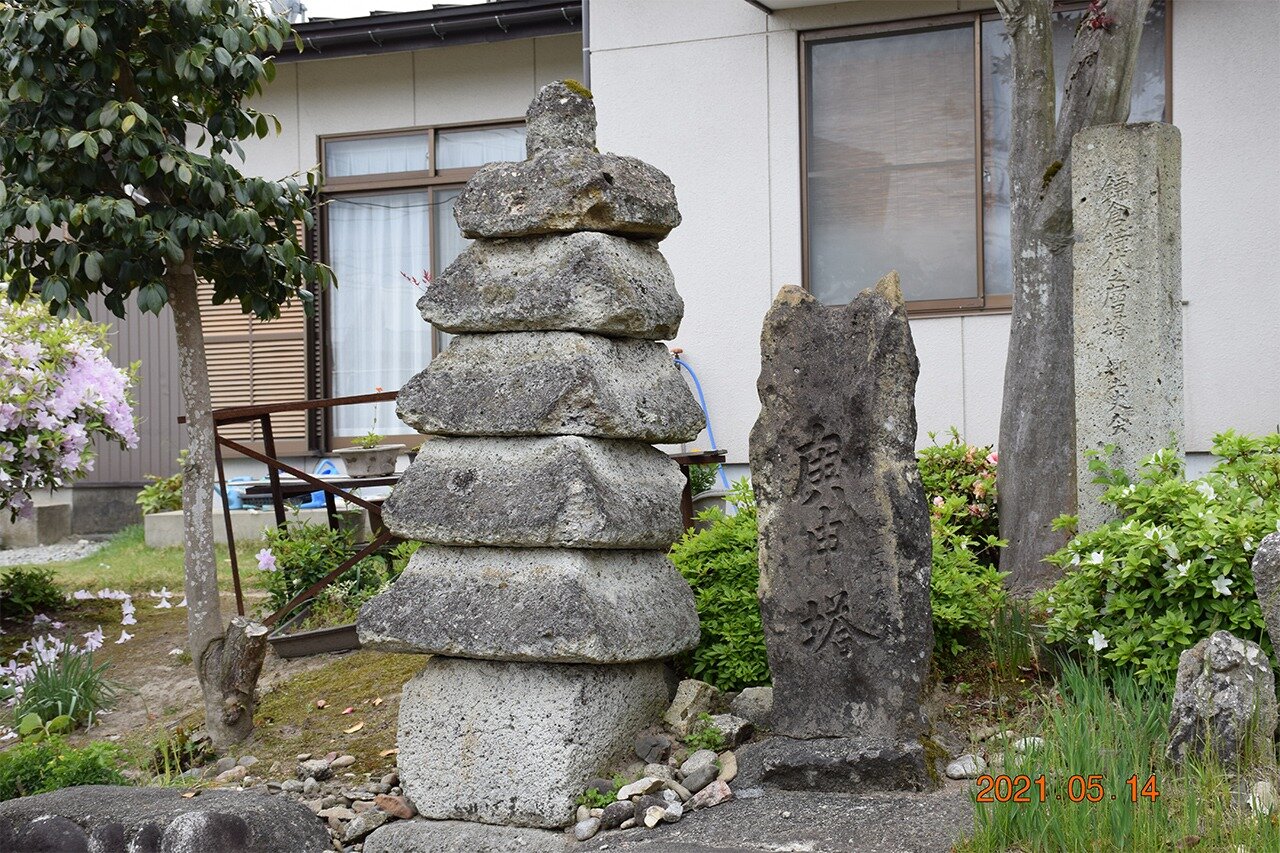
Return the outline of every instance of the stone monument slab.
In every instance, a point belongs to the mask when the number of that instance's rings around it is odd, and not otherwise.
[[[1180,455],[1184,431],[1180,235],[1180,135],[1176,127],[1162,123],[1101,125],[1082,130],[1074,137],[1072,151],[1074,307],[1075,327],[1074,363],[1077,431],[1077,488],[1081,531],[1092,530],[1114,517],[1114,508],[1098,502],[1105,486],[1094,483],[1086,453],[1116,447],[1110,462],[1134,477],[1143,459],[1172,444]]]
[[[761,576],[759,594],[774,688],[772,732],[792,739],[857,738],[861,742],[839,746],[840,754],[882,757],[878,744],[892,744],[899,771],[877,770],[875,775],[927,784],[913,755],[926,726],[920,706],[933,645],[930,599],[931,541],[928,512],[916,462],[914,394],[918,365],[897,276],[894,272],[844,306],[825,307],[801,288],[783,287],[766,317],[762,337],[762,367],[758,388],[763,408],[751,435],[751,461],[759,515]],[[815,767],[830,764],[829,747],[809,751]]]

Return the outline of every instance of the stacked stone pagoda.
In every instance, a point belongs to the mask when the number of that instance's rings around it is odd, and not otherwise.
[[[572,819],[585,785],[627,754],[638,731],[656,721],[670,696],[662,660],[697,645],[698,623],[692,592],[664,554],[682,532],[680,468],[650,444],[692,441],[704,426],[703,416],[661,340],[675,335],[684,307],[657,244],[680,220],[668,177],[638,160],[597,152],[591,93],[570,82],[544,86],[528,109],[526,161],[487,165],[469,181],[454,206],[457,222],[472,244],[427,290],[418,305],[426,321],[456,336],[449,348],[400,390],[398,416],[429,437],[384,507],[384,520],[396,535],[424,542],[393,587],[364,606],[359,618],[360,641],[369,648],[435,655],[405,688],[398,723],[401,784],[425,820],[381,830],[367,849],[486,849],[498,843],[543,850]]]

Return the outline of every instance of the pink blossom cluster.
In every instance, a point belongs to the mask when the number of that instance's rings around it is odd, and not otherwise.
[[[0,298],[0,507],[7,508],[13,518],[30,515],[33,491],[62,485],[65,481],[83,476],[93,468],[93,438],[102,436],[132,450],[139,442],[129,393],[134,373],[114,366],[106,356],[105,328],[74,318],[60,320],[50,316],[39,301],[17,304]]]

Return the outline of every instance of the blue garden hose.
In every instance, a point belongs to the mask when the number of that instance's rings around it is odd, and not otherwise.
[[[701,408],[703,412],[709,441],[713,449],[718,449],[713,430],[708,408],[703,390],[697,375],[690,365],[684,361],[676,354],[674,358],[675,364],[686,370],[692,379]],[[731,488],[723,465],[717,465],[719,476],[723,486],[727,490]]]

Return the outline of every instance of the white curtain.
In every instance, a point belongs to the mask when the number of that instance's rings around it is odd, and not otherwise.
[[[428,170],[428,137],[422,133],[412,135],[377,137],[358,139],[329,141],[325,145],[325,173],[327,177],[338,177]]]
[[[437,133],[437,168],[442,170],[458,168],[477,167],[494,161],[519,161],[525,158],[525,127],[513,127],[485,128],[470,130],[442,130]]]
[[[395,390],[429,363],[431,356],[431,331],[414,306],[420,292],[403,275],[420,277],[431,268],[429,194],[424,191],[352,195],[332,199],[327,210],[330,260],[339,285],[327,293],[333,397],[374,393],[376,388]],[[363,435],[372,427],[383,435],[414,433],[395,416],[395,403],[334,408],[334,431],[337,436]]]

